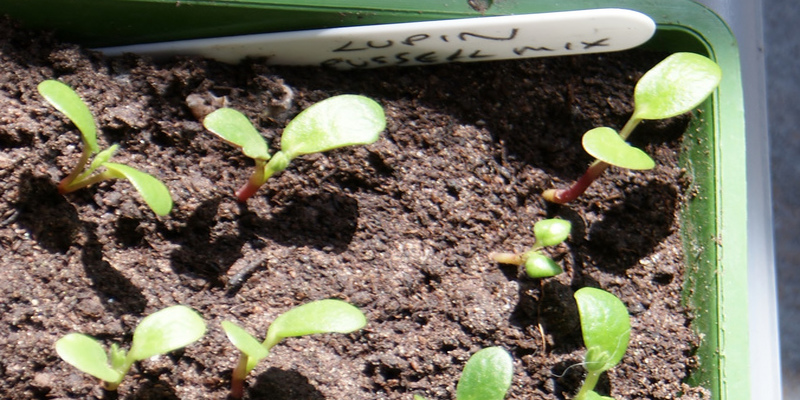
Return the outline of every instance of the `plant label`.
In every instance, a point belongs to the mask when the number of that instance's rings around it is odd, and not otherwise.
[[[98,49],[107,55],[118,55],[128,52],[160,57],[176,55],[198,55],[230,63],[236,63],[247,57],[265,57],[269,65],[305,65],[347,69],[438,64],[452,62],[468,62],[582,54],[618,51],[638,46],[648,40],[655,31],[655,22],[644,14],[629,9],[602,9],[430,21],[258,34],[111,47]]]

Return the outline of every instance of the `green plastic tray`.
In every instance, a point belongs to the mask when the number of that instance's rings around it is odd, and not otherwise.
[[[688,0],[628,0],[496,1],[482,12],[476,11],[464,0],[407,0],[391,2],[380,0],[298,0],[290,1],[244,0],[213,1],[207,0],[5,0],[0,3],[0,13],[9,13],[28,27],[54,30],[65,39],[89,46],[109,46],[195,38],[360,25],[599,8],[625,8],[643,12],[658,23],[657,34],[644,46],[664,51],[691,51],[706,55],[721,64],[724,76],[718,89],[702,107],[689,132],[681,162],[693,179],[698,194],[683,209],[682,228],[688,268],[684,300],[695,310],[694,326],[703,339],[697,354],[701,365],[689,382],[709,388],[717,400],[745,400],[751,398],[749,359],[748,317],[745,135],[744,112],[738,48],[732,33],[718,16],[703,6]]]

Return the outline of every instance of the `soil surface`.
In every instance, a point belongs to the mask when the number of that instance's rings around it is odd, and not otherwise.
[[[260,338],[279,313],[313,300],[338,297],[362,308],[369,320],[367,328],[352,334],[327,334],[285,340],[248,376],[246,398],[300,400],[411,399],[414,393],[432,399],[452,399],[462,368],[470,355],[487,346],[503,346],[513,355],[515,371],[508,399],[569,399],[582,381],[583,346],[573,291],[585,286],[600,287],[621,297],[632,315],[631,343],[622,363],[603,376],[597,389],[618,399],[707,398],[707,392],[681,383],[693,367],[695,337],[680,299],[683,269],[678,210],[688,186],[676,162],[686,117],[641,126],[633,141],[658,159],[654,171],[636,172],[611,168],[580,200],[568,206],[547,205],[538,195],[546,188],[563,187],[578,177],[591,160],[579,146],[582,133],[595,126],[621,127],[632,110],[631,95],[635,81],[664,55],[641,52],[354,72],[267,67],[257,59],[235,66],[187,57],[158,63],[133,56],[111,59],[43,34],[21,30],[4,20],[0,40],[0,244],[4,279],[0,283],[0,398],[225,399],[238,354],[220,329],[220,321],[233,320]],[[292,116],[317,101],[342,93],[366,94],[385,106],[388,128],[376,144],[297,158],[244,205],[236,202],[232,194],[250,175],[253,162],[203,129],[199,120],[221,96],[256,122],[273,149],[280,148],[280,130]],[[193,307],[207,320],[208,335],[186,349],[136,364],[115,394],[102,392],[96,380],[58,359],[53,343],[68,332],[83,332],[107,344],[129,344],[134,327],[145,315],[176,303]],[[176,206],[168,217],[155,217],[127,181],[110,181],[63,196],[55,187],[79,158],[81,142],[75,127],[37,94],[36,84],[52,77],[73,86],[97,116],[102,145],[121,144],[115,159],[161,178],[171,190]],[[568,218],[574,226],[569,241],[546,251],[566,270],[561,276],[539,280],[527,279],[519,268],[495,264],[486,257],[490,251],[523,251],[533,244],[532,223],[548,217]]]

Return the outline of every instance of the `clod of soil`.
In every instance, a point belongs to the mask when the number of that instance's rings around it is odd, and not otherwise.
[[[682,384],[694,364],[695,337],[680,297],[683,269],[678,213],[686,187],[676,161],[687,117],[642,126],[633,141],[657,158],[657,168],[644,173],[611,168],[577,204],[561,207],[546,205],[538,196],[544,189],[567,184],[580,175],[590,160],[580,147],[581,133],[597,125],[620,127],[631,111],[631,93],[637,78],[665,55],[643,52],[353,72],[269,67],[255,59],[234,67],[194,57],[159,63],[133,56],[111,59],[40,33],[24,31],[5,20],[0,31],[0,247],[4,278],[0,283],[0,397],[9,399],[114,397],[100,390],[97,381],[59,360],[52,345],[61,335],[78,330],[106,343],[129,343],[133,329],[143,316],[170,305],[184,304],[199,310],[210,326],[207,337],[181,351],[136,364],[117,394],[124,399],[225,399],[237,356],[218,323],[231,319],[261,337],[274,317],[296,305],[323,298],[339,298],[359,306],[369,318],[367,329],[348,335],[332,334],[286,340],[248,377],[248,399],[409,399],[416,393],[431,399],[451,399],[467,357],[486,346],[502,346],[513,354],[516,370],[508,399],[565,399],[573,396],[582,379],[583,348],[573,292],[583,286],[600,287],[621,297],[633,317],[630,347],[622,362],[602,379],[598,390],[619,399],[707,399],[707,391]],[[364,94],[384,104],[389,126],[377,144],[298,158],[245,205],[234,202],[233,191],[249,176],[252,161],[204,130],[197,118],[225,101],[256,121],[273,148],[280,148],[279,132],[290,118],[316,101],[342,93]],[[126,181],[107,182],[62,197],[54,187],[78,158],[81,143],[76,129],[37,94],[36,84],[52,77],[75,87],[97,116],[101,142],[123,146],[115,159],[160,177],[172,191],[177,206],[169,217],[156,218]],[[531,244],[533,222],[549,217],[563,217],[574,224],[571,239],[549,252],[567,272],[545,280],[526,279],[518,268],[493,264],[485,255],[494,250],[522,250]]]

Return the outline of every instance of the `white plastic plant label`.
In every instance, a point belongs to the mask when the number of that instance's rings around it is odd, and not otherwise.
[[[635,47],[647,41],[655,31],[655,22],[643,13],[622,9],[594,9],[586,10],[402,23],[248,35],[112,47],[97,49],[108,55],[118,55],[128,52],[159,57],[175,55],[199,55],[230,63],[236,63],[247,57],[266,57],[269,64],[280,65],[306,65],[348,69],[435,64],[453,62],[469,62],[619,51]]]

